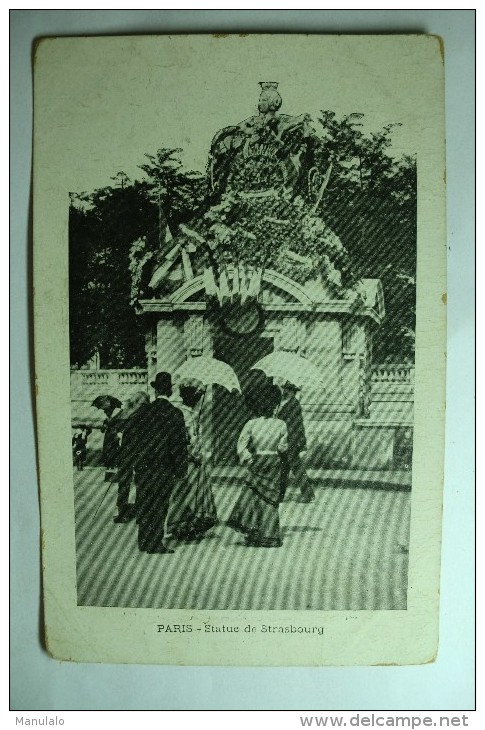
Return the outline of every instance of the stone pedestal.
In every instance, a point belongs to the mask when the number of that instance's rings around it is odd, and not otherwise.
[[[372,351],[372,333],[384,315],[380,282],[367,284],[370,299],[366,301],[360,297],[341,299],[325,299],[320,290],[320,301],[315,301],[311,292],[277,272],[267,270],[263,277],[260,301],[264,314],[264,324],[261,330],[245,339],[224,333],[220,321],[206,310],[203,278],[190,280],[167,300],[150,300],[141,303],[145,312],[158,315],[158,322],[151,332],[151,372],[163,370],[174,372],[188,356],[215,354],[214,343],[224,336],[224,358],[241,377],[241,345],[245,344],[244,367],[249,369],[267,348],[297,353],[307,358],[321,369],[324,379],[324,388],[302,388],[299,395],[305,422],[308,446],[306,461],[308,468],[386,468],[392,461],[392,445],[385,429],[376,436],[375,429],[365,428],[369,416],[370,374]],[[212,391],[208,388],[204,408],[204,430],[209,451],[212,429]],[[255,344],[263,338],[268,345]],[[193,301],[199,291],[200,299]]]
[[[389,470],[393,467],[394,459],[394,452],[395,430],[392,424],[377,423],[367,419],[363,419],[355,421],[352,433],[351,467],[355,468],[361,468],[375,470]]]
[[[186,358],[185,346],[183,334],[183,323],[176,320],[163,319],[158,321],[157,325],[156,358],[156,368],[158,372],[163,371],[172,373],[175,370],[183,363]]]

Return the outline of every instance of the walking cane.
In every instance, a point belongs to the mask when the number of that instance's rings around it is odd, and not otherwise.
[[[108,485],[108,487],[104,494],[102,499],[98,506],[94,515],[93,519],[95,518],[107,495],[107,494],[113,483],[113,480],[111,480]]]

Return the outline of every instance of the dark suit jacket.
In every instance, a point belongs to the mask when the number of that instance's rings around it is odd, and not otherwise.
[[[285,422],[287,426],[288,438],[288,456],[297,455],[302,451],[306,449],[307,444],[301,407],[299,402],[294,396],[281,406],[277,412],[277,417]]]
[[[158,397],[155,401],[142,408],[132,426],[133,431],[129,437],[135,440],[138,447],[138,452],[135,456],[135,470],[142,479],[159,478],[161,473],[178,478],[186,476],[188,464],[187,435],[182,412],[166,399]]]
[[[148,404],[141,406],[136,412],[123,422],[121,445],[119,452],[118,463],[118,480],[119,484],[130,485],[138,460],[143,450],[145,439],[145,412],[148,407]]]

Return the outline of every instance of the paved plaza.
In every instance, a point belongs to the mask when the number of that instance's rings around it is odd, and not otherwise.
[[[249,610],[402,610],[406,608],[410,499],[410,491],[397,480],[386,481],[382,473],[365,482],[356,474],[315,481],[316,501],[310,504],[300,504],[298,490],[291,485],[280,513],[284,545],[280,548],[262,548],[246,547],[241,535],[224,524],[237,498],[240,486],[236,478],[215,478],[213,488],[220,522],[200,543],[171,543],[175,554],[151,555],[138,551],[136,523],[113,524],[116,511],[116,484],[112,484],[101,504],[108,486],[104,479],[104,470],[99,467],[89,467],[74,474],[76,527],[78,605],[91,606]]]

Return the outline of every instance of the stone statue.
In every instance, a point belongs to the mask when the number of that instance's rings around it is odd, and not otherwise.
[[[258,319],[253,308],[260,294],[264,269],[275,269],[298,282],[315,286],[323,292],[322,284],[342,289],[342,279],[339,265],[345,253],[341,242],[318,215],[317,210],[330,176],[332,167],[326,154],[324,141],[317,135],[308,114],[293,116],[279,113],[282,103],[277,81],[259,82],[261,87],[257,114],[219,131],[212,140],[208,162],[209,192],[206,211],[185,225],[181,225],[173,246],[154,271],[149,285],[152,290],[167,283],[169,277],[177,267],[184,280],[190,280],[197,274],[203,274],[206,298],[221,308],[231,305],[235,320],[240,324],[242,307],[252,307],[251,316],[255,323]]]
[[[315,187],[318,175],[323,179],[324,170],[320,169],[324,154],[323,143],[312,127],[309,115],[292,116],[278,113],[282,103],[277,82],[260,82],[261,90],[258,106],[259,114],[251,117],[234,126],[227,127],[219,131],[212,140],[208,168],[212,193],[215,199],[228,192],[251,196],[263,196],[276,192],[292,198],[295,194],[303,194],[314,198],[318,193]]]

